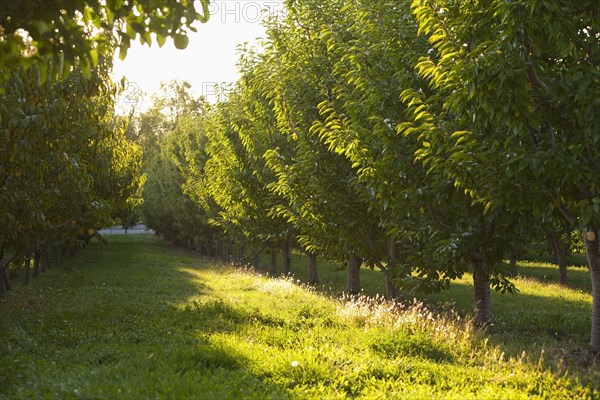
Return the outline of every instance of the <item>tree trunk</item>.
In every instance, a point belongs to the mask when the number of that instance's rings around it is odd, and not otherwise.
[[[32,275],[33,277],[37,277],[40,274],[41,270],[41,257],[40,252],[36,252],[34,256],[34,261]]]
[[[567,245],[562,241],[560,237],[560,233],[553,231],[548,236],[548,242],[553,254],[556,263],[558,264],[560,277],[560,283],[565,286],[568,282],[567,269],[568,265],[567,256]]]
[[[277,252],[273,249],[271,249],[270,252],[270,263],[269,274],[275,275],[277,272]]]
[[[2,267],[0,271],[1,276],[5,286],[6,290],[12,290],[12,284],[9,277],[8,272],[7,265],[2,265]]]
[[[317,261],[317,257],[315,254],[307,253],[308,255],[309,264],[308,273],[308,283],[311,285],[317,285],[319,282],[318,274]]]
[[[8,289],[7,281],[5,281],[5,269],[4,265],[0,260],[0,299],[5,299],[6,297],[6,293]]]
[[[222,260],[223,258],[223,240],[221,239],[219,239],[217,245],[217,257]]]
[[[66,259],[66,255],[67,251],[66,247],[60,247],[62,248],[58,248],[56,252],[56,259],[57,265],[61,267],[64,266]]]
[[[517,268],[518,254],[516,250],[512,250],[510,251],[509,260],[509,275],[512,277],[516,277],[517,273]]]
[[[565,255],[559,258],[559,264],[560,284],[563,285],[567,285],[568,283],[568,275],[567,270],[568,272],[568,266],[566,254]]]
[[[7,291],[12,289],[12,286],[10,282],[6,268],[6,265],[3,259],[3,252],[0,252],[0,299],[5,299],[6,297],[6,293]]]
[[[241,243],[239,246],[239,262],[241,263],[245,263],[245,257],[246,247],[244,243]]]
[[[393,282],[393,269],[395,268],[397,261],[397,248],[395,239],[390,238],[388,242],[388,253],[389,259],[387,267],[385,271],[386,295],[386,299],[391,300],[397,299],[399,295],[398,289]]]
[[[592,309],[592,324],[591,329],[590,352],[593,354],[600,354],[600,237],[599,239],[600,231],[596,230],[592,231],[586,231],[584,240],[586,249],[586,253],[590,270],[591,276],[593,298]]]
[[[492,323],[492,312],[490,286],[490,276],[483,262],[475,262],[474,265],[473,277],[474,287],[475,313],[474,325],[478,327],[486,327]]]
[[[8,291],[12,289],[12,285],[9,277],[7,267],[8,263],[4,263],[0,260],[0,290],[4,290]]]
[[[231,263],[232,262],[233,248],[233,242],[229,236],[226,240],[226,261],[227,263]]]
[[[255,270],[259,270],[260,264],[260,252],[256,252],[253,257],[253,267]]]
[[[394,300],[398,298],[399,296],[399,292],[396,286],[393,281],[393,277],[389,268],[388,266],[388,268],[385,272],[386,288],[386,299],[390,300]]]
[[[360,291],[360,267],[362,263],[362,258],[355,256],[350,256],[347,262],[347,283],[346,292],[353,294],[358,294]]]
[[[5,263],[3,256],[5,255],[3,249],[0,253],[0,297],[1,299],[5,298],[5,292],[12,289],[12,285],[10,281],[6,267],[9,261],[8,259]]]
[[[49,260],[47,248],[43,248],[43,249],[41,252],[41,270],[42,272],[46,272],[48,270],[49,266]]]
[[[291,244],[289,240],[285,240],[287,241],[282,245],[282,254],[284,266],[284,274],[287,275],[291,275],[292,271],[291,270]]]
[[[25,285],[29,284],[30,278],[30,260],[31,259],[27,258],[24,263],[23,283]]]
[[[52,255],[51,257],[51,251],[48,247],[45,249],[46,267],[48,270],[52,268],[54,264],[53,264],[55,261],[55,257]],[[102,245],[100,248],[100,251],[102,251]]]

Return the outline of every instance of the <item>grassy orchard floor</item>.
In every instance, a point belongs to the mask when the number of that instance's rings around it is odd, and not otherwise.
[[[417,304],[390,312],[389,306],[363,300],[348,302],[333,299],[284,279],[274,279],[200,260],[195,254],[179,250],[152,236],[113,236],[107,246],[95,243],[70,262],[68,271],[56,268],[34,280],[32,286],[16,288],[0,306],[0,398],[170,398],[174,399],[273,398],[553,398],[598,398],[598,370],[572,365],[567,377],[558,369],[534,359],[502,356],[502,345],[492,345],[470,329],[469,320],[448,314],[436,314]],[[547,295],[537,295],[549,302],[546,308],[571,307],[578,302],[540,284]],[[520,328],[535,332],[533,324],[544,324],[546,317],[522,322],[506,319],[503,332],[519,332]],[[581,293],[582,308],[587,314],[578,313],[573,323],[584,325],[589,310],[589,294]],[[525,311],[527,295],[511,299]],[[320,278],[327,279],[327,266],[323,267]],[[500,304],[495,314],[503,319]],[[365,284],[370,280],[365,271]]]
[[[492,305],[496,324],[490,331],[489,337],[492,343],[500,345],[505,354],[520,356],[523,352],[539,361],[540,350],[545,349],[545,358],[553,357],[552,364],[560,363],[562,358],[581,358],[577,353],[588,347],[591,324],[591,283],[588,268],[580,265],[571,265],[568,270],[569,282],[568,288],[560,285],[558,266],[549,263],[523,261],[518,263],[518,276],[512,280],[520,292],[516,294],[492,292]],[[419,299],[430,304],[450,304],[464,317],[469,317],[473,307],[473,295],[472,274],[466,274],[463,278],[452,283],[449,289],[436,294],[417,295]],[[331,263],[320,261],[319,270],[322,292],[336,293],[344,290],[346,282],[346,271]],[[365,294],[374,296],[385,292],[384,276],[380,271],[362,267],[361,272],[361,283]],[[292,270],[296,278],[302,281],[308,281],[308,260],[303,254],[294,254],[292,258]],[[268,268],[268,256],[261,258],[261,271],[266,272]],[[581,256],[575,261],[586,262]]]

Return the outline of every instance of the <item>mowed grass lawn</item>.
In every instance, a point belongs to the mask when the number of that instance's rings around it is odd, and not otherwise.
[[[0,306],[0,399],[119,399],[336,398],[418,399],[441,398],[471,399],[522,398],[598,398],[600,382],[597,366],[565,355],[563,365],[553,356],[511,356],[520,342],[510,340],[522,330],[533,338],[537,329],[545,340],[552,340],[552,352],[561,340],[574,346],[583,340],[589,326],[589,292],[573,289],[582,299],[564,298],[538,279],[531,278],[531,293],[522,293],[509,299],[518,315],[539,312],[520,302],[532,298],[559,313],[562,309],[575,313],[570,320],[547,329],[541,327],[548,318],[517,321],[498,305],[496,315],[500,322],[493,335],[505,335],[503,340],[495,342],[479,332],[474,332],[457,299],[458,313],[436,311],[418,302],[395,307],[385,303],[363,299],[350,301],[307,288],[290,279],[268,278],[258,273],[224,266],[179,249],[153,236],[110,236],[107,244],[94,243],[69,262],[67,270],[56,268],[34,280],[30,286],[16,288]],[[367,270],[363,276],[366,286],[377,286],[380,276]],[[558,336],[571,334],[571,322],[585,331],[570,339]],[[324,265],[320,273],[323,280],[337,272]],[[468,291],[468,281],[455,284],[460,301],[460,290]]]

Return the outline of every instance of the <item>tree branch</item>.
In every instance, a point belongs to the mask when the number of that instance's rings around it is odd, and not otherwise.
[[[567,220],[569,222],[574,226],[577,222],[577,218],[573,212],[566,206],[562,204],[557,206],[559,210]]]

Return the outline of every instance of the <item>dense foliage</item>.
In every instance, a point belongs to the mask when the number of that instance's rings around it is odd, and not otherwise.
[[[566,276],[566,250],[572,230],[583,230],[594,288],[599,288],[598,217],[599,158],[598,153],[599,78],[598,49],[598,9],[592,0],[558,8],[549,2],[499,2],[457,3],[452,1],[376,2],[328,2],[287,0],[285,15],[270,18],[261,51],[243,49],[240,55],[240,79],[226,101],[203,108],[197,117],[179,120],[169,129],[145,190],[147,198],[165,200],[158,190],[169,188],[173,202],[166,202],[147,215],[148,223],[167,236],[184,234],[183,224],[170,223],[169,228],[183,226],[168,234],[160,221],[191,199],[186,215],[172,216],[187,221],[199,218],[186,243],[191,246],[200,237],[229,241],[258,250],[281,248],[286,260],[291,246],[314,257],[319,256],[348,266],[348,292],[360,291],[360,264],[385,271],[389,297],[415,290],[437,291],[466,274],[473,274],[476,324],[492,323],[490,290],[515,291],[504,258],[513,260],[528,250],[524,244],[548,241]],[[594,290],[591,351],[600,350],[600,289]]]
[[[89,241],[96,230],[118,219],[129,225],[135,223],[143,172],[147,175],[142,212],[147,224],[178,244],[226,257],[253,255],[255,264],[264,250],[271,254],[271,273],[277,273],[276,256],[281,250],[287,275],[293,249],[309,254],[310,282],[317,283],[317,256],[347,266],[347,292],[360,293],[360,265],[384,271],[388,298],[447,288],[450,282],[470,274],[473,280],[476,325],[492,324],[491,290],[516,291],[503,259],[510,258],[513,265],[528,243],[548,242],[561,269],[562,282],[566,283],[567,248],[574,234],[587,254],[593,290],[591,352],[600,353],[600,63],[600,21],[597,2],[501,1],[456,2],[451,0],[380,1],[286,1],[286,14],[270,16],[261,51],[242,49],[239,65],[241,77],[226,100],[212,106],[190,95],[189,84],[174,82],[163,88],[172,95],[157,99],[151,108],[127,124],[113,113],[116,88],[107,75],[115,52],[123,59],[132,40],[162,45],[171,36],[177,48],[185,49],[193,22],[207,20],[208,2],[162,0],[149,2],[135,1],[9,2],[0,6],[0,127],[0,298],[10,286],[10,272],[23,271],[24,282],[47,267],[50,259]]]
[[[3,134],[0,139],[0,168],[2,179],[0,195],[0,215],[2,228],[0,235],[1,274],[0,293],[11,286],[5,268],[12,262],[19,264],[25,260],[25,281],[29,273],[28,259],[35,259],[35,274],[48,263],[48,252],[59,253],[87,242],[98,229],[111,224],[118,211],[125,208],[139,196],[141,148],[125,139],[123,125],[113,114],[114,85],[107,79],[107,66],[104,64],[94,69],[90,79],[86,79],[82,73],[74,72],[63,81],[48,80],[40,86],[33,70],[17,72],[5,82],[1,104]]]
[[[48,268],[51,258],[59,262],[65,254],[88,242],[98,229],[109,225],[119,219],[127,224],[135,223],[135,207],[140,201],[142,147],[127,138],[127,121],[114,115],[114,101],[119,92],[109,76],[116,48],[123,59],[133,39],[151,45],[153,38],[162,46],[167,37],[172,37],[177,48],[185,48],[188,41],[186,30],[196,30],[190,24],[208,19],[208,1],[109,1],[18,1],[3,2],[0,8],[0,226],[0,299],[11,286],[10,274],[22,269],[24,282],[28,282],[33,259],[33,275]]]
[[[35,66],[39,79],[43,82],[47,76],[68,76],[75,66],[88,78],[91,74],[92,69],[98,65],[106,54],[112,53],[115,45],[119,47],[121,59],[125,57],[132,41],[139,40],[143,44],[151,45],[154,37],[159,46],[163,45],[168,37],[172,37],[177,48],[185,49],[189,40],[186,34],[187,30],[196,31],[192,24],[196,21],[206,22],[208,15],[208,0],[199,1],[200,10],[195,9],[198,3],[190,0],[129,1],[110,0],[106,1],[90,0],[51,1],[26,0],[3,2],[0,12],[0,57],[2,68],[0,72],[0,81],[9,78],[13,69]]]
[[[584,231],[594,296],[591,345],[592,352],[600,353],[600,209],[600,89],[600,22],[597,1],[585,1],[559,5],[552,2],[518,2],[486,1],[475,9],[452,1],[413,1],[413,10],[418,19],[420,31],[426,35],[432,47],[430,54],[420,59],[415,68],[436,92],[430,95],[407,89],[401,97],[412,106],[411,122],[399,127],[400,132],[418,137],[422,147],[418,152],[418,158],[429,166],[430,171],[443,170],[456,186],[466,191],[474,203],[483,205],[489,216],[506,209],[514,213],[524,211],[547,221],[549,214],[560,212],[566,221]]]

